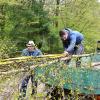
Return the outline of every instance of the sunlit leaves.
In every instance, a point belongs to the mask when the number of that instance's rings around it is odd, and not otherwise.
[[[9,57],[11,53],[17,50],[17,48],[15,44],[17,43],[15,43],[8,38],[9,37],[4,37],[3,40],[0,36],[0,48],[1,46],[0,51],[0,59],[3,58],[9,58]]]

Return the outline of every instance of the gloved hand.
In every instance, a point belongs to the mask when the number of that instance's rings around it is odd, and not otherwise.
[[[65,58],[67,56],[70,54],[66,51],[65,50],[63,54]]]
[[[59,60],[63,61],[71,59],[71,55],[66,51],[65,50],[63,54],[64,56]]]
[[[32,70],[37,66],[32,65],[33,66],[30,66],[31,71]]]

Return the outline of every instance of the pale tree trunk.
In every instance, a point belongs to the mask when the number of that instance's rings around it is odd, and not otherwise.
[[[58,27],[58,20],[59,12],[59,8],[60,0],[56,0],[56,10],[55,14],[57,19],[56,19],[55,23],[55,27]]]

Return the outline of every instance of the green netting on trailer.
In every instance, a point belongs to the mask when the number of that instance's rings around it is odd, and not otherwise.
[[[54,63],[45,67],[38,67],[35,69],[35,73],[36,79],[40,79],[43,82],[51,85],[65,87],[63,88],[75,90],[79,91],[79,93],[94,94],[100,94],[100,79],[99,75],[100,73],[100,69],[96,69],[92,67],[89,67],[89,65],[91,61],[94,62],[98,62],[100,61],[99,58],[100,60],[100,55],[94,55],[92,56],[84,57],[80,58],[82,63],[83,63],[84,67],[74,67],[76,64],[75,59],[72,59],[68,65],[64,62],[60,62]]]

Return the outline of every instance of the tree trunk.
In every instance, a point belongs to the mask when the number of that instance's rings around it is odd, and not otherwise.
[[[55,27],[58,27],[58,20],[59,12],[59,8],[60,0],[56,0],[56,10],[55,15],[56,13],[56,18],[57,18],[55,22]]]

